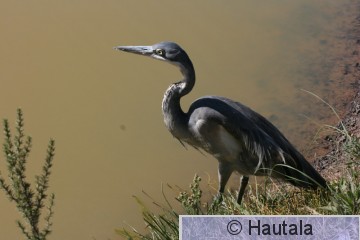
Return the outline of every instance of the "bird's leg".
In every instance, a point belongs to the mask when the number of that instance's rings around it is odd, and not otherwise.
[[[225,164],[220,162],[219,165],[218,171],[219,181],[219,190],[217,195],[214,199],[210,207],[210,212],[214,213],[213,214],[217,213],[218,208],[220,205],[223,199],[222,195],[223,195],[225,188],[225,186],[229,179],[231,175],[233,170],[231,168],[228,164]]]
[[[245,192],[245,190],[249,180],[249,177],[247,176],[242,176],[241,181],[238,197],[237,202],[240,205],[241,204],[243,196]]]
[[[232,169],[228,164],[223,163],[219,163],[218,176],[219,174],[219,187],[218,198],[222,199],[222,195],[224,192],[226,184],[228,181],[231,175],[233,170]]]

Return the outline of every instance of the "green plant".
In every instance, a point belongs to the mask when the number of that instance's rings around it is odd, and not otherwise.
[[[333,182],[329,185],[331,191],[330,200],[328,203],[329,204],[321,209],[323,209],[333,214],[348,215],[360,215],[360,176],[358,172],[359,169],[354,168],[351,165],[347,170],[348,174],[342,177],[338,180]]]
[[[27,239],[32,240],[45,240],[51,231],[54,201],[54,193],[48,197],[47,192],[49,185],[50,169],[51,169],[55,151],[55,142],[51,139],[48,145],[47,152],[41,174],[35,177],[35,187],[33,190],[30,183],[26,178],[26,165],[32,146],[32,137],[24,135],[24,122],[22,110],[17,109],[16,132],[13,138],[12,136],[9,124],[7,118],[3,121],[5,137],[3,147],[4,156],[6,161],[8,173],[8,180],[11,184],[8,184],[0,172],[0,188],[3,189],[8,198],[15,203],[18,210],[22,215],[23,221],[17,220],[18,226]],[[44,202],[47,198],[49,202],[47,206],[47,213],[44,218],[45,222],[45,226],[40,230],[39,224],[42,211],[45,207]]]
[[[203,192],[200,187],[201,177],[196,174],[195,175],[192,182],[189,187],[191,192],[185,191],[180,192],[176,200],[180,203],[185,215],[226,215],[233,214],[236,212],[241,212],[241,208],[236,202],[234,195],[230,193],[221,195],[217,194],[212,196],[212,201],[208,202],[207,200],[204,200]]]
[[[141,206],[143,219],[146,225],[147,231],[151,234],[144,234],[134,228],[130,226],[132,230],[131,232],[124,228],[115,231],[119,234],[129,240],[137,239],[152,240],[172,240],[179,239],[179,228],[178,230],[179,222],[179,216],[176,212],[172,207],[166,197],[163,191],[162,192],[164,198],[166,202],[166,205],[157,202],[144,192],[144,194],[152,200],[154,205],[161,209],[161,213],[159,214],[155,213],[148,208],[138,197],[134,197],[138,204]]]
[[[360,167],[360,150],[360,139],[349,135],[345,142],[343,144],[344,151],[348,153],[347,156],[347,160],[345,163],[346,168],[341,173],[341,177],[328,183],[329,190],[328,199],[326,206],[320,208],[328,213],[339,215],[360,215],[360,173],[359,175]]]
[[[358,160],[360,160],[360,138],[358,137],[352,136],[348,138],[347,137],[345,144],[344,143],[345,151],[347,152],[354,158]],[[360,164],[356,161],[352,162],[355,163]]]
[[[200,186],[201,178],[197,175],[196,174],[193,180],[193,181],[190,185],[191,194],[186,191],[180,192],[179,197],[178,195],[177,199],[181,204],[187,214],[191,215],[195,215],[204,214],[201,204],[202,190],[201,191]]]

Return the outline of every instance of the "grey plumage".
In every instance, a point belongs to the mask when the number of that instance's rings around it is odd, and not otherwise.
[[[180,99],[191,91],[195,83],[195,71],[192,63],[186,52],[178,44],[171,42],[163,42],[150,46],[120,46],[115,49],[147,56],[174,64],[179,68],[184,78],[180,81],[173,84],[166,90],[162,104],[165,125],[172,134],[182,143],[188,144],[196,148],[204,150],[214,156],[219,161],[219,194],[223,193],[227,182],[232,172],[236,171],[243,176],[237,202],[240,204],[250,175],[263,176],[267,175],[285,180],[298,187],[311,188],[326,187],[326,182],[275,126],[259,114],[242,104],[223,97],[213,96],[202,97],[193,102],[187,112],[183,112],[180,105]]]

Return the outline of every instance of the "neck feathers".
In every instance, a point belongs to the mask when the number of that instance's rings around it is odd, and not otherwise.
[[[171,133],[177,138],[181,138],[182,133],[187,132],[185,128],[187,125],[187,118],[186,113],[183,112],[180,105],[180,101],[181,97],[189,93],[192,89],[195,83],[195,72],[193,66],[189,60],[190,65],[185,66],[178,63],[180,70],[184,77],[184,79],[169,86],[164,95],[162,104],[162,108],[164,119],[165,124]]]

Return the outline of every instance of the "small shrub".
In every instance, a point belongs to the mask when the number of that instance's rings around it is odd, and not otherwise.
[[[3,151],[7,166],[9,184],[0,172],[0,187],[11,201],[15,202],[17,209],[22,215],[23,221],[18,220],[17,225],[28,240],[45,240],[51,232],[54,202],[54,194],[48,196],[47,192],[49,185],[50,169],[51,169],[55,151],[55,142],[51,139],[49,142],[45,159],[45,162],[40,175],[35,177],[35,185],[34,189],[26,178],[26,163],[30,153],[32,145],[32,137],[24,135],[24,122],[22,110],[17,109],[16,132],[13,138],[12,136],[8,120],[3,120],[5,140],[3,146]],[[41,230],[39,226],[40,217],[44,208],[48,210],[44,217],[45,225]],[[48,205],[44,206],[45,199],[48,199]]]

